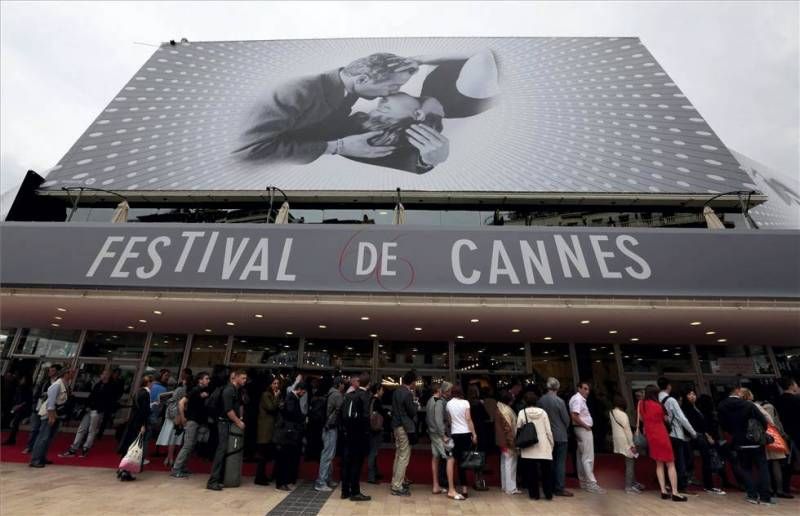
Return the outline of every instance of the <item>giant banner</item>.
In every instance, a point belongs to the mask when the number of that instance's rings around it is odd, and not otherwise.
[[[49,171],[44,189],[83,186],[120,191],[260,191],[275,185],[288,192],[366,191],[487,192],[531,193],[552,192],[674,194],[711,194],[745,189],[750,180],[698,111],[637,38],[399,38],[391,39],[335,39],[163,44],[103,111],[59,163]]]
[[[160,291],[172,289],[248,291],[277,291],[446,294],[741,297],[800,298],[799,231],[738,231],[565,228],[556,227],[463,229],[414,226],[234,225],[7,223],[0,225],[1,248],[0,281],[4,287],[136,288]]]

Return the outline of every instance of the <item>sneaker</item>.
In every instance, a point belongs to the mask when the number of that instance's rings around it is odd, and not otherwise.
[[[331,482],[328,482],[327,486],[332,489],[336,489],[338,487],[339,483],[334,481],[329,481]]]
[[[760,500],[759,503],[763,505],[772,506],[776,506],[777,504],[777,502],[772,499],[767,499],[769,500]]]
[[[171,477],[181,479],[185,479],[189,477],[189,475],[188,475],[182,471],[178,471],[176,472],[172,472],[170,475]]]
[[[638,482],[634,482],[633,484],[633,488],[634,487],[640,491],[644,491],[645,490],[645,486],[642,484]]]
[[[625,491],[628,494],[635,494],[637,495],[642,493],[637,489],[634,487],[628,487],[630,488],[626,488]]]
[[[150,461],[148,459],[144,459],[142,464],[145,465],[151,464],[150,463]]]
[[[390,494],[396,496],[410,496],[411,494],[410,490],[406,488],[407,489],[404,489],[398,490],[393,488],[390,490]]]
[[[721,489],[717,488],[712,488],[710,489],[704,489],[705,492],[710,494],[719,495],[726,495],[727,493]]]
[[[359,493],[355,495],[354,495],[349,498],[349,500],[356,502],[369,501],[371,500],[371,497],[367,495],[361,494],[363,493]]]
[[[86,448],[82,448],[80,452],[80,458],[85,458],[88,456],[89,450]]]
[[[756,505],[760,503],[759,502],[758,499],[749,497],[750,496],[746,496],[745,499],[746,502]]]
[[[565,490],[561,491],[558,491],[554,493],[555,496],[564,497],[573,497],[574,495],[572,492]]]
[[[326,485],[315,485],[313,490],[320,492],[331,492],[334,490],[333,489]]]
[[[596,494],[605,494],[608,492],[607,491],[596,484],[592,484],[594,485],[589,485],[584,489],[588,492]]]
[[[223,485],[219,483],[215,483],[211,484],[207,484],[207,489],[217,491],[222,491],[223,489]]]
[[[23,454],[29,454],[31,453],[31,449],[27,447],[26,447],[20,452]]]
[[[76,456],[76,452],[72,449],[68,449],[68,450],[62,453],[58,454],[58,457],[63,458],[74,457]]]

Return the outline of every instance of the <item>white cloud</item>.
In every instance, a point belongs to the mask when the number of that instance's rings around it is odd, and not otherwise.
[[[88,3],[2,2],[0,12],[0,192],[19,182],[28,168],[43,172],[57,161],[155,49],[134,42],[156,43],[185,36],[191,41],[382,36],[639,36],[726,144],[773,167],[797,175],[800,168],[798,145],[800,138],[800,57],[797,20],[800,9],[797,2],[679,2],[551,3],[369,2],[335,3],[176,2]]]

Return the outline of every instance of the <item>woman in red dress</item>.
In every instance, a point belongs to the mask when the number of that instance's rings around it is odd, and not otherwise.
[[[647,385],[644,399],[639,403],[638,410],[640,420],[644,426],[644,433],[647,441],[649,456],[656,461],[656,472],[661,492],[662,499],[671,499],[677,502],[687,501],[687,497],[677,494],[677,477],[670,438],[665,425],[665,411],[658,399],[659,389],[654,385]],[[664,470],[665,463],[667,468],[670,484],[673,490],[671,495],[666,492]]]

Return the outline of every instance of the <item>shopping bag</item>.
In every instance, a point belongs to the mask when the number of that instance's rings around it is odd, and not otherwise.
[[[786,441],[783,437],[780,432],[774,424],[768,422],[767,434],[773,438],[772,442],[767,444],[766,447],[767,451],[782,453],[788,455],[789,449]]]
[[[144,436],[141,432],[129,447],[125,455],[119,464],[118,469],[133,474],[141,472],[143,460],[143,455],[144,451],[143,447],[144,443]]]

